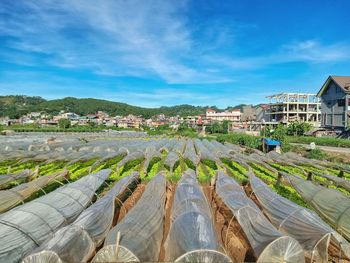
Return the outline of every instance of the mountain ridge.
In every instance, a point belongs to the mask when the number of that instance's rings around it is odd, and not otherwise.
[[[187,116],[203,114],[208,107],[220,110],[215,106],[196,106],[185,104],[170,106],[163,106],[156,108],[149,108],[136,106],[125,103],[93,98],[83,98],[67,97],[59,99],[48,100],[38,96],[16,95],[4,95],[0,97],[0,117],[8,116],[11,118],[17,118],[28,113],[42,111],[52,115],[57,114],[60,110],[74,112],[80,115],[92,114],[98,111],[103,111],[113,116],[130,114],[139,115],[143,117],[148,118],[158,114],[164,114],[167,116],[174,116],[178,115],[183,116]],[[241,104],[234,107],[228,107],[225,109],[241,109],[245,105]]]

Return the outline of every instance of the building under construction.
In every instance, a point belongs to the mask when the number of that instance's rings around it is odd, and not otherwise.
[[[299,121],[308,122],[314,125],[314,127],[320,127],[320,100],[315,94],[301,93],[282,93],[266,97],[270,100],[269,101],[268,108],[266,113],[269,118],[269,121],[282,123],[287,124],[295,121]]]

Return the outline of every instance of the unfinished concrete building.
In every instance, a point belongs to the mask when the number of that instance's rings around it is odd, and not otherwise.
[[[297,121],[307,122],[311,123],[315,127],[320,127],[320,100],[315,94],[301,93],[282,93],[277,95],[268,96],[269,102],[268,108],[266,114],[270,117],[269,121],[276,122],[280,122],[286,124]]]

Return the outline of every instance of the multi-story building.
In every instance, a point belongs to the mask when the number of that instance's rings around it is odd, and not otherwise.
[[[209,108],[206,111],[206,119],[210,121],[223,121],[225,120],[233,122],[240,122],[241,120],[241,113],[239,109],[229,111],[219,112],[213,109]]]
[[[321,100],[321,126],[325,128],[331,128],[344,130],[349,127],[350,123],[350,76],[329,76],[321,88],[317,95]]]
[[[269,101],[268,108],[266,112],[267,116],[269,116],[269,121],[276,122],[280,122],[286,124],[288,124],[295,121],[299,121],[311,123],[315,127],[320,127],[320,113],[321,115],[320,107],[321,103],[319,98],[315,94],[301,93],[282,93],[266,97],[270,100]]]

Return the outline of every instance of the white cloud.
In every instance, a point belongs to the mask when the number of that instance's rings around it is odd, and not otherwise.
[[[348,60],[350,57],[350,43],[337,43],[326,45],[316,40],[305,40],[284,45],[275,52],[257,56],[249,57],[239,57],[235,58],[218,56],[207,56],[205,59],[218,65],[224,65],[234,70],[251,70],[263,68],[268,66],[293,62],[304,62],[317,64],[318,63],[333,63]]]
[[[7,44],[12,48],[27,52],[45,54],[45,63],[59,67],[68,68],[88,69],[97,74],[117,76],[135,76],[160,77],[168,83],[203,83],[226,82],[231,80],[227,77],[223,77],[213,72],[209,72],[184,61],[193,60],[193,41],[187,19],[184,15],[187,7],[187,1],[183,0],[173,1],[153,0],[139,1],[135,0],[121,1],[102,1],[68,0],[59,1],[47,0],[32,1],[21,1],[13,5],[2,4],[10,18],[0,24],[0,31],[15,38]]]

